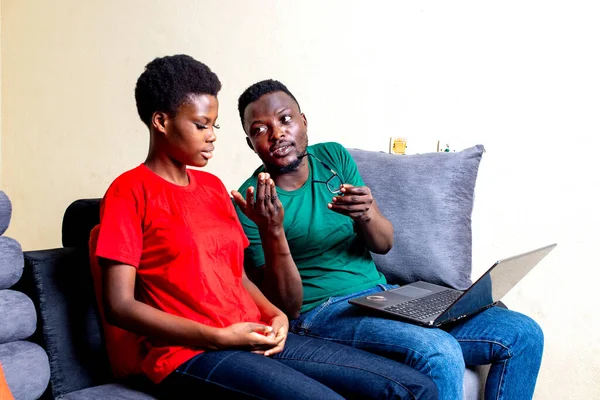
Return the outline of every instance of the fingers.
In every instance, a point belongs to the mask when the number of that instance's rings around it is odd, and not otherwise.
[[[235,190],[232,190],[231,193],[232,196],[237,205],[241,208],[239,209],[245,210],[247,202],[239,192]]]
[[[341,190],[343,195],[333,197],[332,202],[327,205],[329,209],[338,213],[349,216],[355,220],[365,218],[369,213],[374,201],[373,197],[369,188],[365,186],[361,187],[356,187],[348,184],[344,184]]]
[[[279,341],[276,336],[273,335],[273,329],[271,326],[260,324],[249,323],[247,327],[251,330],[250,335],[252,338],[252,347],[256,350],[260,350],[264,351],[277,345]]]
[[[258,333],[264,335],[268,334],[272,332],[273,332],[273,328],[271,326],[257,323],[247,323],[248,328],[250,332]]]
[[[267,212],[271,213],[277,209],[280,203],[277,193],[276,187],[274,181],[270,177],[269,173],[259,173],[258,177],[257,188],[256,202],[259,207],[261,212]]]
[[[353,186],[349,184],[343,184],[341,189],[340,189],[343,194],[346,195],[366,195],[371,193],[369,188],[366,186]]]
[[[267,183],[268,177],[267,179],[268,174],[264,173],[259,173],[257,181],[256,200],[257,204],[261,209],[265,207],[266,201],[270,201],[270,189],[267,193]]]
[[[274,347],[265,351],[264,354],[266,356],[270,356],[279,353],[284,349],[287,336],[288,335],[284,335],[279,343]]]
[[[331,202],[339,206],[354,205],[359,205],[363,204],[367,206],[367,209],[373,201],[373,197],[369,188],[365,186],[361,187],[357,187],[346,184],[344,184],[342,190],[342,195],[333,197]]]
[[[254,189],[255,188],[251,186],[247,188],[246,193],[246,199],[245,203],[246,203],[249,209],[253,209],[255,205]]]
[[[282,205],[277,194],[277,189],[275,184],[273,180],[271,178],[270,182],[271,186],[271,201],[272,205],[276,208],[282,207]]]

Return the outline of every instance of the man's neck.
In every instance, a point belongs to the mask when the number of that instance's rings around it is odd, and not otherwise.
[[[309,174],[309,163],[305,157],[297,170],[285,173],[281,173],[277,172],[273,173],[268,167],[266,169],[269,173],[274,181],[276,186],[286,191],[290,191],[298,189],[304,185],[308,178]]]

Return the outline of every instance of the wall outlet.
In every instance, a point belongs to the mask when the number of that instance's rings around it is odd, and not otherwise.
[[[447,140],[437,140],[436,152],[455,152],[456,148]]]
[[[407,143],[407,139],[405,138],[395,137],[391,137],[390,139],[389,152],[391,154],[406,154]]]

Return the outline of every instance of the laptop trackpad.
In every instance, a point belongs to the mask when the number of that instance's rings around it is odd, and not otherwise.
[[[432,292],[429,290],[416,287],[412,286],[404,286],[406,287],[401,287],[392,291],[396,294],[400,294],[409,297],[420,297],[428,294]]]

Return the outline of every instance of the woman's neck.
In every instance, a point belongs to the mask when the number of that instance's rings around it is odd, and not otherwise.
[[[163,154],[154,154],[150,151],[144,163],[150,170],[162,178],[174,184],[181,186],[187,186],[189,183],[189,179],[186,165],[176,162]]]

